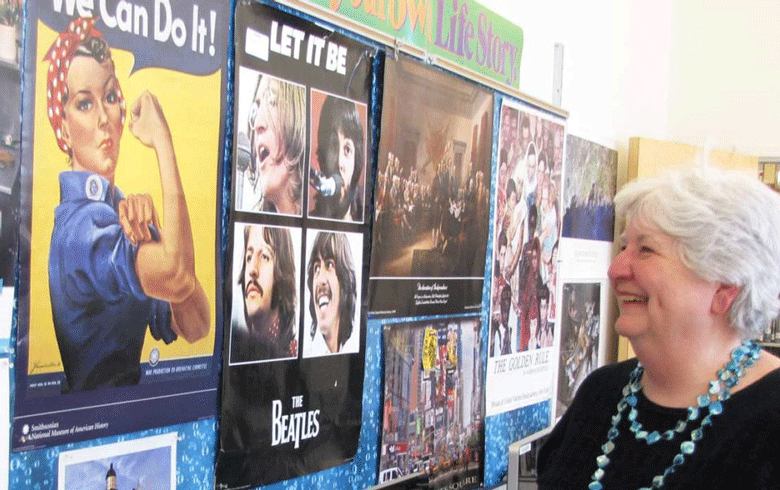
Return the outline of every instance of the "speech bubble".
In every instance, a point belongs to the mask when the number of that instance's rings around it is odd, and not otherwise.
[[[227,46],[230,20],[229,7],[230,2],[215,0],[46,0],[39,2],[30,2],[30,18],[38,17],[44,24],[58,32],[64,31],[72,19],[80,17],[98,17],[95,28],[102,33],[110,48],[131,51],[134,55],[134,64],[130,73],[146,68],[163,68],[196,75],[208,75],[222,68],[227,55]]]

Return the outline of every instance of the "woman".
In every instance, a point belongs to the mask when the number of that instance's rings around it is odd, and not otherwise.
[[[242,192],[237,197],[237,206],[240,210],[266,212],[301,216],[302,177],[305,149],[305,127],[306,111],[305,88],[267,75],[259,75],[247,123],[250,147],[250,162],[243,174]]]
[[[145,145],[156,151],[163,194],[163,211],[166,227],[161,230],[150,198],[125,198],[114,182],[126,110],[110,51],[100,32],[94,29],[95,18],[80,18],[72,21],[67,30],[59,35],[45,59],[50,62],[47,84],[48,115],[59,146],[67,154],[70,170],[60,173],[61,202],[56,211],[49,258],[49,280],[54,326],[66,378],[63,392],[137,384],[140,379],[140,356],[147,325],[155,337],[169,343],[181,335],[190,342],[203,338],[209,331],[209,307],[205,293],[194,272],[194,251],[190,222],[169,128],[157,99],[145,91],[131,107],[130,131]]]
[[[364,145],[365,135],[362,122],[357,109],[357,105],[352,101],[328,95],[323,103],[319,119],[317,143],[317,159],[319,166],[319,172],[312,167],[310,181],[314,191],[312,193],[314,204],[310,214],[313,216],[341,220],[362,221],[363,205],[363,186],[361,180],[365,158]]]
[[[780,439],[780,359],[745,340],[758,337],[780,308],[780,197],[757,180],[736,173],[708,168],[696,168],[660,179],[628,184],[615,198],[617,215],[626,221],[619,252],[608,272],[621,310],[614,329],[629,339],[638,358],[601,368],[584,381],[570,407],[539,454],[539,489],[634,489],[638,488],[775,489],[780,485],[780,466],[777,462]]]

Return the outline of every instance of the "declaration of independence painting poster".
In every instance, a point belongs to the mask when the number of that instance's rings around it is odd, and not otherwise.
[[[481,307],[489,221],[489,199],[491,174],[493,94],[484,88],[402,55],[396,60],[386,58],[376,189],[375,193],[369,312],[380,317],[402,317],[479,311]]]

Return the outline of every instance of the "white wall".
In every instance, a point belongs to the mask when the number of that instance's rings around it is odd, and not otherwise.
[[[710,139],[716,148],[761,156],[780,156],[780,88],[775,82],[780,72],[780,29],[780,3],[776,0],[622,0],[556,0],[510,4],[502,0],[480,0],[483,5],[524,29],[525,42],[521,65],[520,92],[552,103],[553,55],[555,42],[564,43],[564,71],[562,108],[569,111],[568,128],[571,133],[617,149],[623,161],[626,157],[629,136],[641,136],[676,141],[703,147]]]
[[[521,64],[520,91],[547,102],[552,102],[554,44],[559,42],[564,44],[564,60],[562,108],[569,111],[568,130],[572,133],[614,148],[627,144],[628,137],[639,134],[660,138],[665,135],[668,86],[671,0],[657,0],[653,2],[614,0],[594,0],[587,2],[572,0],[554,0],[546,2],[524,2],[510,5],[502,0],[481,0],[483,5],[523,28],[525,40]],[[647,26],[653,26],[650,33]]]
[[[674,2],[672,21],[672,43],[668,109],[669,119],[668,133],[671,139],[701,146],[711,136],[715,147],[758,156],[780,156],[780,87],[777,82],[780,71],[780,3],[775,0],[679,0]]]

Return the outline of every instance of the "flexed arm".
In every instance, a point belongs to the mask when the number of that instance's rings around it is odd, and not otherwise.
[[[143,290],[149,296],[170,302],[173,316],[173,330],[191,343],[205,337],[210,328],[209,305],[203,288],[196,277],[193,240],[188,209],[179,173],[169,128],[162,110],[155,96],[145,90],[131,108],[130,132],[145,145],[155,150],[158,161],[163,197],[162,211],[165,227],[160,230],[160,242],[144,242],[139,246],[136,262],[136,270]]]

